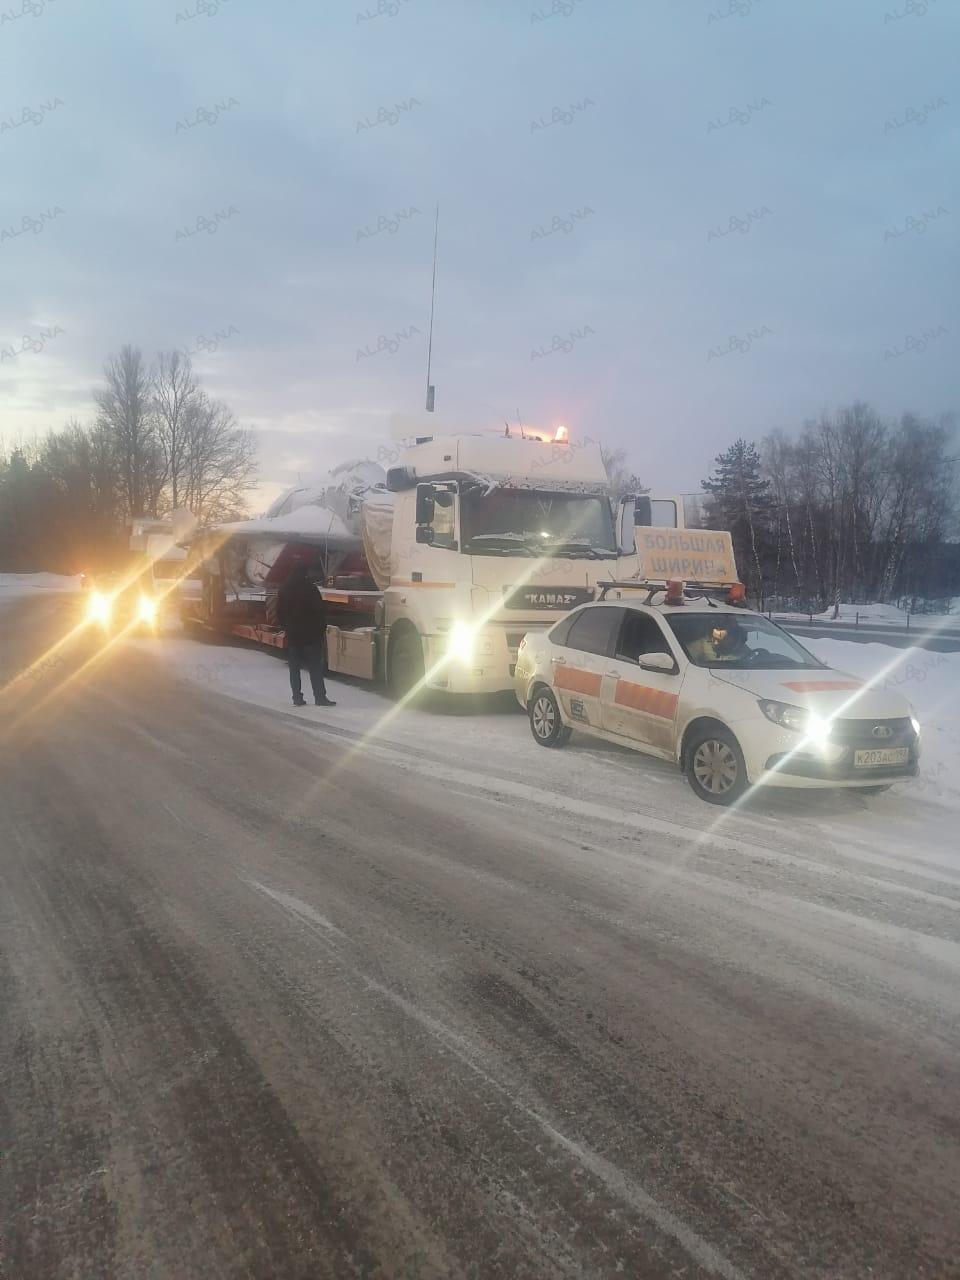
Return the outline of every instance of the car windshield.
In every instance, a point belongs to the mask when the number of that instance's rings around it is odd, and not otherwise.
[[[667,621],[689,660],[699,667],[745,669],[823,669],[824,665],[800,644],[778,626],[759,615],[709,611],[685,614],[673,613],[667,615]]]
[[[613,519],[609,501],[605,496],[496,488],[489,492],[476,487],[467,487],[461,496],[461,524],[464,549],[472,554],[501,555],[556,556],[614,558],[617,554]]]

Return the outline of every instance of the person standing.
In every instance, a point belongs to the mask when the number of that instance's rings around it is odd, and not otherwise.
[[[305,663],[308,668],[315,704],[319,706],[336,706],[327,696],[324,679],[326,656],[326,612],[323,598],[313,583],[309,581],[305,564],[298,561],[294,565],[287,579],[277,592],[277,619],[286,634],[286,646],[291,690],[295,707],[306,705],[301,686],[301,667]]]

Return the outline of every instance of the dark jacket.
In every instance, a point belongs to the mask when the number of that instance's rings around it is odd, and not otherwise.
[[[278,590],[276,603],[278,624],[285,630],[288,644],[301,645],[317,644],[325,639],[326,611],[323,599],[316,587],[308,580],[304,566],[296,566],[284,584]]]

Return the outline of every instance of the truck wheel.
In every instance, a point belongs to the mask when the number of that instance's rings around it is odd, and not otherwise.
[[[542,686],[531,696],[529,704],[529,721],[534,740],[541,746],[552,748],[564,746],[570,737],[572,731],[562,724],[559,707],[555,697],[549,688]]]
[[[718,724],[696,731],[686,748],[685,759],[685,772],[693,790],[703,801],[718,805],[731,805],[742,795],[747,786],[746,768],[742,752],[734,736],[725,728]]]
[[[423,681],[425,671],[422,642],[418,633],[411,627],[405,626],[391,639],[388,652],[389,667],[388,672],[388,684],[391,695],[398,700],[405,698]]]

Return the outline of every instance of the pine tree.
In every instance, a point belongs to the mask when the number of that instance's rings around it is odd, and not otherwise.
[[[764,592],[764,580],[760,557],[759,544],[770,517],[772,506],[769,482],[762,474],[761,458],[755,445],[739,438],[726,451],[716,457],[714,475],[703,481],[703,489],[711,495],[712,519],[719,527],[731,531],[738,566],[752,595],[758,598],[762,609]]]

